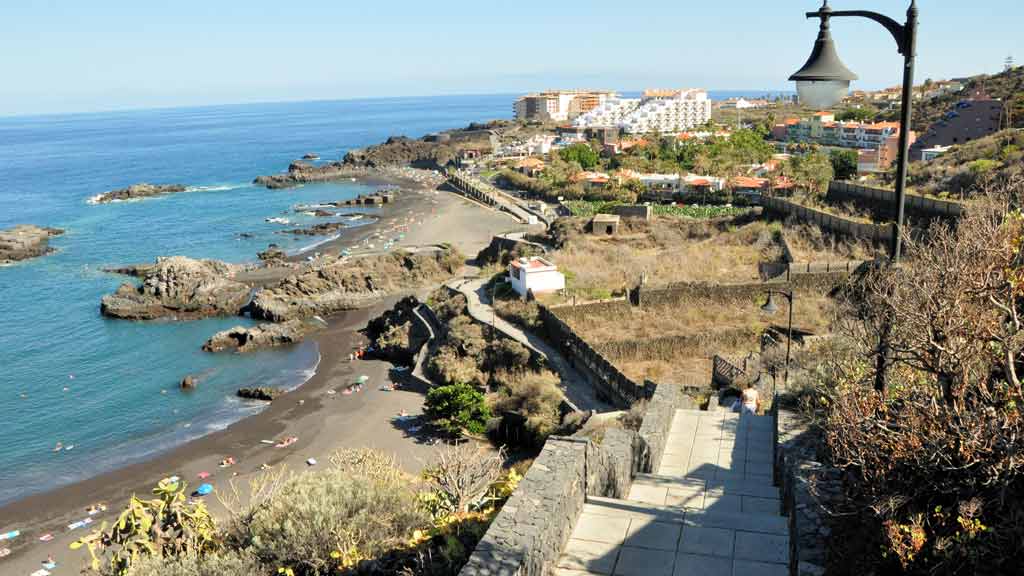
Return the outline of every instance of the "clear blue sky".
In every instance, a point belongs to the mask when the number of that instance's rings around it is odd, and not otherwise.
[[[651,86],[720,89],[791,89],[785,78],[805,61],[818,28],[816,22],[803,19],[803,11],[816,9],[820,0],[673,0],[669,1],[539,0],[340,1],[336,0],[133,0],[8,0],[0,4],[0,115],[263,101],[348,98],[382,96],[520,92],[551,87],[594,87],[629,90]],[[1007,54],[1024,64],[1023,2],[1019,0],[921,0],[918,80],[999,71]],[[854,87],[872,89],[900,83],[901,64],[892,40],[878,24],[855,19],[836,19],[832,29],[844,61],[862,78]],[[902,18],[909,0],[832,0],[834,9],[874,9]]]

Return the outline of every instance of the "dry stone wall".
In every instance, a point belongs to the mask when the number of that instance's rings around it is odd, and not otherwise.
[[[891,206],[895,204],[896,196],[894,191],[871,187],[843,181],[831,181],[827,195],[828,201],[839,202],[852,201],[871,204],[875,206],[882,205]],[[915,194],[906,193],[904,199],[904,208],[907,213],[925,216],[937,216],[949,218],[958,218],[966,214],[966,206],[959,202],[935,199]]]
[[[766,211],[787,217],[792,216],[799,220],[816,224],[823,229],[828,230],[837,234],[866,239],[880,243],[889,242],[893,235],[894,225],[890,224],[881,225],[877,224],[860,222],[804,206],[782,198],[762,197],[761,203]]]

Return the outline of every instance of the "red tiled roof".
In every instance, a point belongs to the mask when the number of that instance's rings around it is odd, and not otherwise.
[[[729,180],[731,186],[738,188],[762,188],[766,186],[768,182],[768,180],[761,178],[737,176]]]

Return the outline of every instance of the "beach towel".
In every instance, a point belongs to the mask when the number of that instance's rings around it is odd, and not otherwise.
[[[204,496],[210,494],[213,490],[212,485],[207,483],[202,484],[196,489],[195,494],[200,496]]]
[[[36,571],[31,573],[30,576],[50,576],[51,572],[45,569],[40,569]]]
[[[12,539],[20,535],[20,530],[14,530],[1,534],[0,535],[0,541]]]

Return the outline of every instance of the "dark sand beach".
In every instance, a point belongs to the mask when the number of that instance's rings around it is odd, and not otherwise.
[[[403,386],[394,391],[381,390],[394,366],[377,360],[349,360],[349,354],[365,341],[357,331],[403,295],[394,295],[372,307],[330,316],[327,329],[314,335],[321,357],[316,373],[307,383],[271,403],[264,411],[148,460],[52,491],[33,495],[0,508],[0,531],[21,530],[19,537],[0,544],[13,552],[0,560],[0,574],[27,575],[39,569],[49,555],[59,564],[51,574],[77,574],[88,558],[84,551],[69,551],[68,544],[118,515],[132,492],[145,497],[160,479],[174,474],[188,481],[191,490],[202,482],[197,475],[206,471],[215,490],[226,491],[232,481],[244,494],[248,480],[261,472],[261,466],[284,467],[296,473],[328,464],[331,453],[341,448],[369,447],[394,454],[404,469],[416,473],[430,460],[433,446],[429,439],[407,432],[412,422],[395,418],[402,411],[413,417],[422,413],[424,391]],[[470,258],[489,242],[491,235],[525,228],[510,217],[450,193],[425,189],[417,183],[418,189],[405,189],[395,203],[379,209],[380,219],[375,225],[347,230],[339,238],[316,248],[317,252],[335,254],[350,246],[353,254],[381,251],[381,240],[404,234],[398,246],[417,246],[449,241]],[[85,508],[100,501],[109,505],[107,511],[94,515],[90,526],[69,530],[66,525],[89,517]],[[362,374],[370,377],[361,392],[345,395],[340,392]],[[261,440],[277,441],[288,436],[298,436],[298,441],[284,449],[265,444]],[[213,494],[205,499],[216,516],[225,512]],[[232,456],[238,464],[222,469],[217,463]],[[39,538],[52,533],[53,539],[43,543]],[[309,457],[317,460],[315,467],[305,464]],[[395,183],[381,177],[379,183]]]

